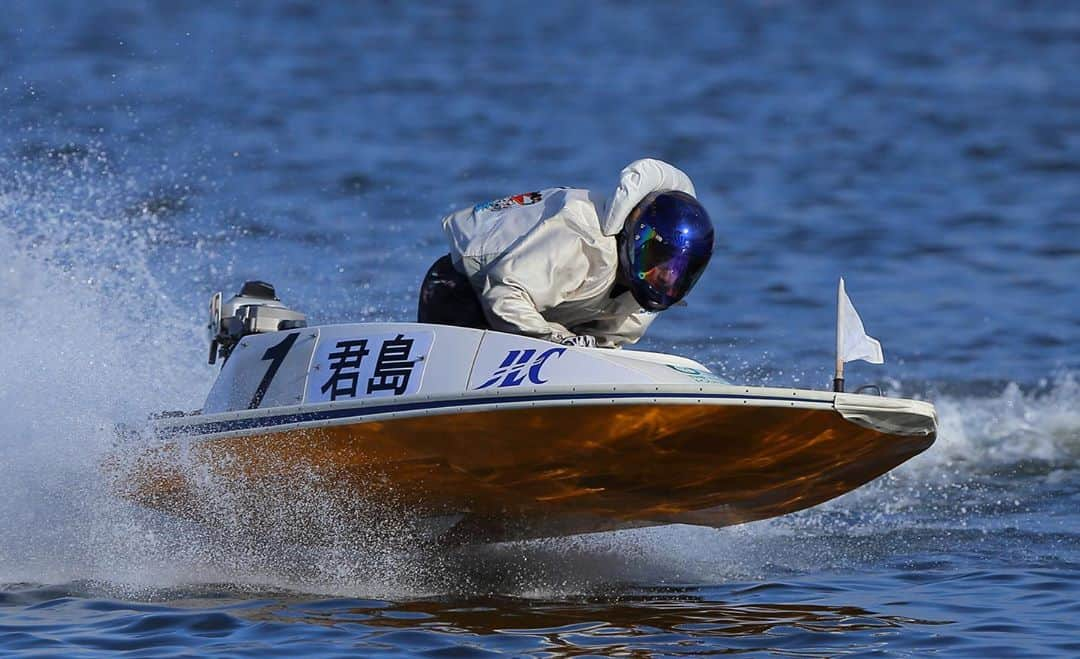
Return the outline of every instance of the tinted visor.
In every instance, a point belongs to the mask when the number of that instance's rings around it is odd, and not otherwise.
[[[641,238],[635,241],[631,263],[631,275],[648,284],[654,294],[649,296],[655,302],[666,307],[682,299],[701,275],[709,259],[711,250],[703,254],[701,249],[694,249],[690,246],[672,245],[666,241],[652,227],[648,227],[639,234]]]
[[[713,238],[711,222],[696,202],[691,206],[661,202],[652,204],[635,217],[630,218],[633,223],[628,253],[629,274],[646,307],[655,310],[665,309],[683,298],[702,274],[711,257]]]

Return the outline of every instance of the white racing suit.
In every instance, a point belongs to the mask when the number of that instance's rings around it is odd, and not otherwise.
[[[617,347],[638,341],[656,314],[644,311],[628,290],[612,296],[618,272],[618,253],[615,236],[620,232],[630,211],[646,196],[655,191],[679,191],[694,195],[694,186],[685,173],[661,160],[641,159],[623,168],[617,189],[611,197],[599,198],[586,189],[554,188],[504,198],[458,211],[444,218],[443,225],[450,244],[450,258],[455,269],[467,277],[477,295],[486,318],[493,329],[561,342],[577,335],[593,336],[600,347]]]

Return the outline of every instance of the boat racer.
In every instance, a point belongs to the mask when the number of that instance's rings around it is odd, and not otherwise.
[[[442,221],[451,251],[436,261],[425,275],[420,291],[418,321],[511,332],[575,346],[615,348],[638,341],[658,313],[681,301],[704,271],[713,250],[714,230],[707,212],[696,199],[693,183],[683,171],[656,159],[640,159],[623,168],[615,193],[603,198],[585,189],[553,188],[498,199],[452,213]]]

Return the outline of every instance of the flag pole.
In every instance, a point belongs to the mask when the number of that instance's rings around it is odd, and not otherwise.
[[[844,363],[841,352],[842,346],[842,324],[841,319],[842,299],[844,288],[844,282],[841,276],[838,286],[837,295],[836,338],[836,358],[835,373],[833,383],[833,392],[844,392]]]

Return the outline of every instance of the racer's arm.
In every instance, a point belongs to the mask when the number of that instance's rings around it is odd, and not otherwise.
[[[494,282],[481,294],[481,302],[487,317],[493,329],[545,339],[559,343],[574,334],[560,324],[547,321],[538,310],[532,298],[519,281],[505,281]]]
[[[531,233],[483,272],[482,289],[479,296],[486,315],[494,329],[560,342],[575,334],[560,324],[547,321],[542,315],[542,311],[555,307],[581,286],[587,276],[589,264],[582,250],[580,238],[563,224],[549,220],[542,228]]]
[[[596,337],[597,346],[607,348],[617,348],[636,343],[659,314],[641,310],[623,318],[599,321],[589,324],[587,333]]]

